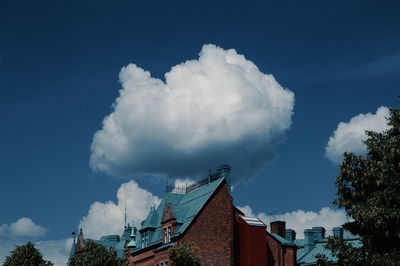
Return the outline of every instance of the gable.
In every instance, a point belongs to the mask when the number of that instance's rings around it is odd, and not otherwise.
[[[226,182],[224,178],[219,178],[208,183],[186,194],[166,193],[164,198],[156,209],[152,209],[146,219],[142,223],[139,232],[142,233],[147,233],[149,238],[149,246],[162,243],[162,234],[161,227],[165,217],[173,217],[176,221],[176,226],[175,231],[172,237],[177,237],[183,234],[188,228],[194,219],[219,187]],[[134,252],[139,251],[142,245],[141,241],[141,237],[137,237],[137,248],[132,250]]]

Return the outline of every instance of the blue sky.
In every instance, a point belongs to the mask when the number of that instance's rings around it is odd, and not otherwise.
[[[113,112],[112,105],[122,89],[118,76],[121,68],[133,63],[165,82],[164,76],[172,67],[188,60],[197,60],[204,44],[213,44],[224,50],[233,49],[257,66],[261,73],[272,74],[280,85],[294,93],[293,115],[289,115],[291,126],[280,132],[281,142],[272,149],[273,159],[262,159],[263,153],[251,159],[267,163],[255,176],[251,174],[234,186],[233,195],[237,206],[250,206],[254,214],[284,213],[299,210],[319,212],[324,207],[335,208],[331,204],[335,194],[334,182],[338,167],[325,156],[325,147],[340,122],[348,122],[358,114],[376,113],[379,106],[398,107],[400,68],[399,2],[395,1],[337,1],[333,2],[313,1],[250,1],[244,2],[216,1],[156,1],[140,2],[134,1],[35,1],[4,2],[0,4],[0,108],[2,114],[0,121],[0,225],[10,226],[22,217],[27,217],[47,231],[39,234],[42,240],[66,239],[75,230],[94,202],[117,201],[117,189],[132,178],[141,187],[162,199],[166,180],[159,178],[152,178],[142,172],[130,172],[129,177],[120,178],[90,169],[91,145],[95,133],[102,128],[102,119]],[[25,240],[5,236],[7,243]]]

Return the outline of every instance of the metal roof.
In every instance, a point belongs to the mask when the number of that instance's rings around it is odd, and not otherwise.
[[[244,216],[240,215],[241,218],[248,224],[252,226],[256,226],[265,227],[267,226],[259,219],[255,217]]]
[[[287,240],[289,239],[284,238],[279,235],[274,233],[270,233],[271,235],[283,245],[295,246],[294,245],[291,241]]]
[[[302,244],[302,246],[298,246],[297,255],[297,264],[301,266],[310,265],[315,265],[317,261],[316,257],[314,257],[318,254],[325,255],[330,262],[335,264],[338,260],[338,258],[332,255],[332,253],[329,249],[325,248],[326,242],[327,244],[327,239],[324,239],[323,241],[315,243],[311,250],[307,251],[307,250],[304,245],[304,243],[302,240],[293,242],[297,245]],[[362,245],[361,241],[358,239],[344,239],[347,243],[351,243],[354,247],[361,247]]]

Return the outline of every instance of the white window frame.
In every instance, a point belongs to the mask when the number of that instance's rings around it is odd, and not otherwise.
[[[142,248],[147,247],[149,244],[149,237],[148,232],[146,232],[142,234],[141,237],[141,244]]]
[[[168,227],[164,227],[164,243],[166,244],[171,242],[171,226],[166,226]]]

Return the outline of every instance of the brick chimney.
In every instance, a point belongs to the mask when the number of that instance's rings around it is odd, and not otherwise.
[[[284,238],[286,238],[286,222],[284,221],[275,221],[270,223],[271,229],[271,233],[276,234]]]

